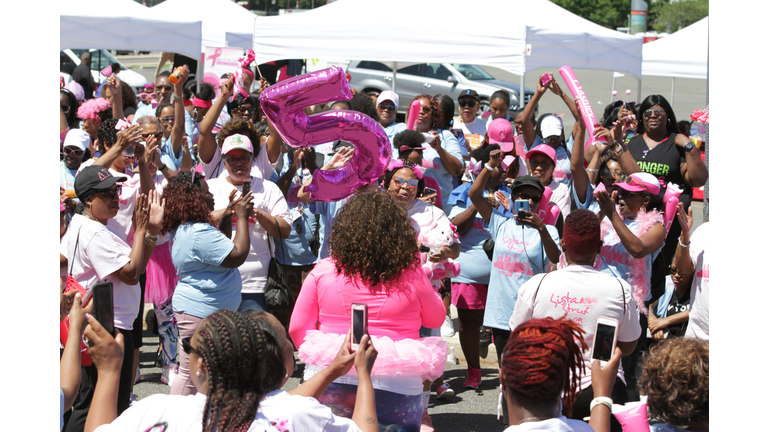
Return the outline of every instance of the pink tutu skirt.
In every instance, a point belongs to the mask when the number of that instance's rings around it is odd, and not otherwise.
[[[394,341],[386,336],[379,337],[374,335],[371,339],[374,346],[378,353],[371,375],[392,377],[401,376],[420,376],[425,380],[433,381],[443,375],[447,353],[447,343],[439,337],[428,337],[420,339],[405,339]],[[299,350],[299,357],[304,363],[325,366],[329,366],[336,357],[347,335],[329,334],[323,333],[317,330],[311,330],[306,333],[305,340]],[[354,367],[348,374],[356,374]]]
[[[159,306],[171,299],[178,280],[176,271],[173,265],[169,247],[170,242],[156,246],[148,262],[146,270],[146,278],[145,301],[153,303]]]

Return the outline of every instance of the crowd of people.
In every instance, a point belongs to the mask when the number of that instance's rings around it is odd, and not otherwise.
[[[307,114],[338,109],[360,111],[381,124],[393,157],[379,179],[338,201],[317,201],[310,192],[316,170],[333,171],[349,163],[357,150],[354,143],[338,141],[297,149],[284,143],[278,130],[261,110],[259,96],[271,84],[242,67],[242,82],[224,74],[218,88],[203,83],[198,93],[187,92],[188,67],[162,73],[138,96],[113,74],[99,87],[62,82],[60,102],[60,235],[61,319],[69,334],[61,339],[61,428],[69,432],[123,430],[382,430],[434,431],[428,408],[431,395],[447,401],[457,393],[443,378],[448,350],[444,337],[457,333],[467,363],[465,392],[481,387],[480,348],[494,344],[499,368],[499,408],[506,430],[623,430],[616,406],[642,400],[647,406],[647,427],[654,431],[708,430],[709,292],[708,221],[692,232],[692,190],[707,183],[708,170],[663,95],[651,95],[638,104],[622,100],[608,106],[591,137],[580,109],[555,81],[539,82],[530,103],[514,117],[509,116],[510,96],[503,90],[492,94],[488,119],[479,116],[480,96],[468,88],[454,101],[449,95],[417,95],[420,111],[412,129],[397,121],[398,93],[388,91],[306,108]],[[160,344],[156,359],[171,393],[138,400],[132,389],[138,378],[145,305],[152,308]],[[92,287],[111,282],[114,333],[93,315]],[[599,319],[616,321],[611,359],[590,362]],[[561,99],[576,122],[567,134],[561,116],[550,113],[534,118],[535,106],[548,90]],[[352,346],[351,307],[366,304],[367,333]],[[301,385],[287,393],[281,389],[300,361],[304,365]],[[290,305],[276,305],[269,294],[283,284]],[[666,206],[670,189],[680,191],[678,207]],[[452,327],[451,304],[457,310],[458,328]]]

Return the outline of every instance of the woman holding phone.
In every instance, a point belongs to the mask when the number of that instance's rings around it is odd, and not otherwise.
[[[90,290],[99,282],[111,282],[113,287],[114,317],[114,326],[125,338],[125,358],[121,369],[118,393],[118,413],[129,407],[134,354],[132,333],[134,321],[139,312],[140,295],[139,278],[144,271],[155,244],[163,220],[164,210],[159,197],[154,191],[150,191],[149,198],[143,194],[138,195],[134,212],[134,240],[131,247],[108,225],[108,221],[116,216],[120,207],[118,201],[120,185],[128,177],[116,177],[105,167],[97,165],[85,168],[76,176],[74,187],[82,205],[82,213],[73,215],[67,234],[67,242],[62,242],[61,254],[67,257],[70,277],[86,290]],[[83,366],[79,403],[75,403],[73,412],[66,431],[82,431],[87,416],[98,372],[94,366]]]
[[[170,233],[170,254],[179,279],[172,297],[173,312],[178,326],[179,339],[190,338],[204,318],[220,309],[237,310],[241,301],[241,278],[237,268],[244,263],[250,247],[248,221],[253,205],[250,193],[239,201],[235,211],[238,217],[238,230],[232,241],[212,225],[211,214],[199,187],[194,183],[204,181],[199,173],[184,171],[172,179],[163,192],[163,197],[166,201],[167,215],[162,227],[161,234]],[[189,355],[179,350],[179,372],[171,387],[171,394],[189,395],[198,392],[189,374]]]
[[[416,233],[409,220],[405,209],[397,204],[389,195],[378,192],[364,192],[353,196],[339,211],[335,218],[330,239],[330,257],[320,261],[306,278],[296,303],[290,324],[290,334],[299,351],[299,357],[306,365],[304,378],[308,379],[328,367],[336,356],[350,329],[352,303],[367,303],[368,331],[379,354],[371,373],[374,378],[378,420],[381,430],[394,426],[410,431],[419,429],[429,396],[428,391],[424,402],[423,379],[434,380],[442,374],[445,364],[446,346],[439,336],[419,339],[419,329],[423,326],[435,328],[442,324],[445,314],[442,301],[431,285],[420,266]],[[357,385],[355,375],[347,374],[335,380],[318,399],[339,415],[349,416]]]

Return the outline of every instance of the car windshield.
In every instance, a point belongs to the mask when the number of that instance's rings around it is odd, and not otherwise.
[[[495,78],[489,74],[479,67],[475,65],[467,64],[451,64],[456,69],[469,80],[492,80]]]
[[[103,49],[97,49],[95,50],[90,50],[91,54],[91,69],[96,71],[100,71],[108,66],[110,66],[114,63],[120,64],[122,70],[126,69],[118,60],[107,51]],[[87,50],[81,49],[70,49],[78,59],[82,53]]]

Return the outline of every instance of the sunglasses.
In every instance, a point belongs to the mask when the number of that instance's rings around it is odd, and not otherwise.
[[[435,111],[434,110],[432,107],[426,107],[422,106],[420,110],[420,113],[426,114],[430,114]]]
[[[122,185],[117,185],[117,188],[113,190],[111,189],[107,189],[99,192],[104,194],[104,196],[108,199],[116,199],[118,198],[120,194],[122,189]]]
[[[544,169],[546,169],[552,166],[552,162],[548,161],[536,161],[529,159],[530,166],[533,168],[539,166]]]
[[[396,106],[391,104],[381,104],[377,107],[381,110],[384,111],[392,111],[396,109]]]
[[[645,193],[644,192],[640,192],[628,191],[619,187],[617,187],[617,195],[620,197],[624,197],[641,196]]]
[[[466,107],[473,108],[478,103],[474,100],[459,100],[458,103],[461,108]]]
[[[658,117],[662,117],[665,113],[665,111],[661,109],[649,109],[644,112],[643,115],[645,118],[649,118],[653,116]]]
[[[64,147],[63,152],[66,155],[74,154],[74,156],[78,157],[82,157],[84,153],[84,151],[83,150],[75,149],[68,147]]]
[[[604,168],[601,173],[603,175],[616,175],[620,176],[622,172],[622,170],[620,169],[614,169]]]
[[[175,117],[173,116],[170,116],[166,117],[161,117],[159,120],[163,122],[170,122],[175,120]]]
[[[670,265],[669,270],[670,275],[676,275],[683,279],[688,276],[688,274],[679,272],[676,267]]]
[[[250,162],[251,156],[247,155],[248,156],[234,157],[226,157],[225,160],[228,164],[233,165],[243,164],[247,164]]]
[[[633,108],[636,104],[636,102],[634,101],[626,102],[622,100],[618,100],[614,102],[613,105],[614,108],[619,107],[623,105],[625,105],[630,108]]]
[[[173,90],[173,87],[170,85],[159,85],[155,87],[155,89],[156,91],[162,89],[169,92]]]
[[[140,134],[140,135],[145,141],[148,137],[153,136],[156,138],[158,138],[162,137],[162,132],[159,131],[155,133],[148,133]]]
[[[248,108],[240,107],[233,110],[234,115],[235,114],[242,115],[249,115],[255,112],[255,108],[252,107]]]
[[[406,180],[400,177],[395,176],[397,177],[393,177],[394,182],[397,187],[401,187],[406,183],[407,183],[409,188],[413,189],[417,187],[419,181],[418,179],[414,179]]]
[[[191,337],[188,337],[181,340],[182,344],[182,348],[185,353],[189,355],[193,353],[197,355],[198,356],[200,356],[200,353],[195,348],[191,346]]]
[[[520,199],[524,199],[534,201],[532,202],[538,203],[541,199],[543,197],[539,196],[531,196],[527,194],[521,193],[517,195]]]

